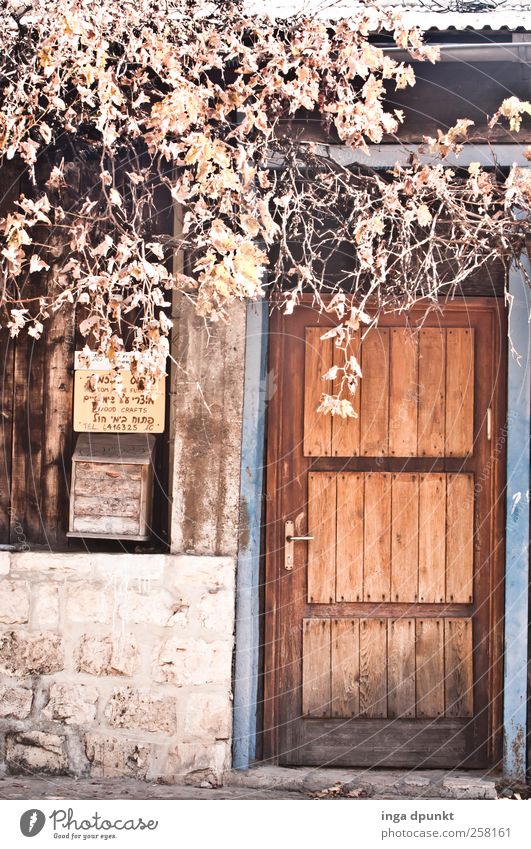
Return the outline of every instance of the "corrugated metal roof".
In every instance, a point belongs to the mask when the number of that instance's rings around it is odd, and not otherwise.
[[[451,29],[460,30],[472,29],[477,30],[489,29],[493,31],[525,29],[531,31],[531,4],[520,0],[446,0],[378,0],[381,6],[394,9],[401,12],[406,23],[418,25],[424,30],[432,29],[445,30]],[[324,19],[335,20],[346,17],[360,9],[361,4],[355,1],[337,0],[289,0],[285,2],[278,0],[250,0],[246,5],[249,11],[259,14],[265,13],[282,19],[302,12],[317,14]]]

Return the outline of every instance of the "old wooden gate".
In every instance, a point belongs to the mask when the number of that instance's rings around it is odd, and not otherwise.
[[[356,400],[358,419],[341,420],[316,413],[322,391],[333,389],[321,379],[337,356],[332,340],[320,338],[332,321],[304,304],[290,316],[275,315],[271,332],[271,370],[278,388],[270,403],[267,484],[265,755],[286,764],[319,764],[416,767],[485,766],[499,759],[503,578],[503,529],[502,490],[505,358],[503,310],[496,299],[477,298],[452,302],[423,321],[423,309],[404,317],[387,316],[355,346],[364,372]]]

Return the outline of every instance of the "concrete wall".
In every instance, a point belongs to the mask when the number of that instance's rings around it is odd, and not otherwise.
[[[231,761],[232,707],[232,661],[234,641],[235,574],[238,539],[239,482],[245,334],[245,307],[235,309],[232,324],[207,330],[182,298],[175,312],[177,326],[171,391],[172,467],[170,471],[171,555],[107,554],[0,553],[0,769],[5,771],[104,776],[126,775],[167,782],[218,783]]]

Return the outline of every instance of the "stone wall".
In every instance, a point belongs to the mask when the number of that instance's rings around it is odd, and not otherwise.
[[[234,558],[225,556],[0,553],[0,762],[6,771],[102,776],[127,775],[166,782],[217,783],[230,764],[231,712],[231,673],[234,621]]]

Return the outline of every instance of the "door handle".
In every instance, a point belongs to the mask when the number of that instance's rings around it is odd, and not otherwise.
[[[294,542],[299,541],[310,541],[314,539],[314,537],[310,535],[294,535],[295,526],[293,521],[289,520],[285,524],[285,538],[284,561],[284,566],[285,570],[290,571],[293,569],[294,563]]]
[[[290,535],[286,536],[286,541],[290,542],[299,541],[307,541],[312,540],[315,538],[314,537],[310,535],[306,535],[298,536],[297,536]]]

